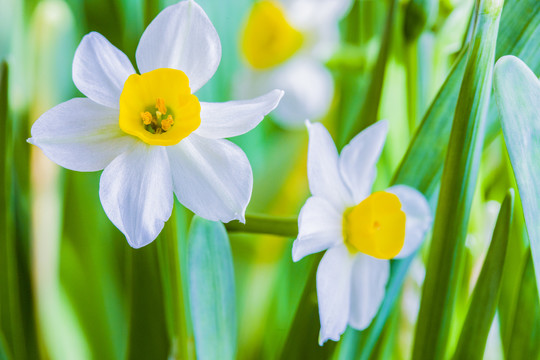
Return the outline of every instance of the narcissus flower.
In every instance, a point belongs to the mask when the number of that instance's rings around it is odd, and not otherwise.
[[[318,119],[326,114],[330,106],[334,92],[333,78],[322,63],[332,54],[339,42],[338,21],[344,16],[351,4],[351,0],[261,0],[255,2],[248,16],[241,38],[241,50],[248,66],[237,83],[239,94],[253,93],[260,94],[274,88],[277,83],[285,90],[286,94],[279,109],[273,113],[273,118],[285,126],[301,126],[302,122],[297,120],[307,118]]]
[[[371,322],[384,298],[386,285],[390,271],[389,259],[406,257],[412,254],[421,243],[432,221],[431,212],[425,197],[415,189],[400,184],[381,191],[370,193],[376,175],[376,164],[381,153],[387,132],[387,122],[380,121],[359,134],[345,147],[339,156],[331,137],[323,125],[307,123],[309,134],[308,163],[308,179],[312,196],[307,200],[300,213],[298,238],[294,242],[292,254],[293,260],[297,261],[307,255],[326,250],[317,270],[317,293],[321,326],[319,341],[321,345],[329,339],[337,341],[348,325],[359,330],[365,329]]]
[[[136,248],[146,245],[155,239],[170,216],[173,208],[173,191],[181,203],[198,215],[207,219],[226,222],[236,219],[243,221],[246,207],[251,197],[252,185],[252,171],[247,157],[239,147],[223,139],[245,133],[255,127],[265,115],[277,106],[283,94],[282,90],[274,90],[253,100],[218,103],[202,102],[193,94],[213,76],[221,59],[221,45],[217,32],[202,8],[193,1],[187,0],[168,7],[158,15],[143,33],[136,52],[137,65],[141,73],[137,75],[127,56],[110,43],[100,34],[93,32],[83,38],[75,54],[73,65],[73,79],[76,86],[88,98],[74,98],[53,108],[41,116],[32,127],[30,142],[40,147],[49,158],[63,167],[77,171],[96,171],[104,169],[101,176],[99,193],[102,205],[108,217],[125,235],[130,245]]]

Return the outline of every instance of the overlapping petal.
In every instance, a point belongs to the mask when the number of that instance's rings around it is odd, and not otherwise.
[[[340,155],[339,166],[341,176],[351,192],[355,203],[359,203],[371,193],[371,189],[377,175],[376,166],[384,145],[388,129],[388,125],[386,121],[379,121],[369,127],[353,138],[349,144],[344,147]]]
[[[305,256],[311,254],[322,251],[343,242],[343,228],[342,230],[343,215],[336,211],[328,201],[320,197],[312,196],[307,200],[300,213],[299,218],[299,232],[298,237],[293,244],[292,255],[293,261],[298,261]]]
[[[122,132],[118,126],[118,111],[98,104],[87,98],[75,98],[58,105],[43,114],[33,125],[31,131],[32,137],[27,141],[41,148],[47,157],[62,167],[77,171],[96,171],[104,169],[114,158],[126,150],[136,142],[134,138]]]
[[[266,114],[275,109],[283,95],[283,90],[273,90],[266,94],[251,100],[231,101],[223,103],[201,103],[201,125],[195,132],[196,134],[206,138],[215,139],[225,138],[237,136],[245,133],[251,130],[261,122]]]
[[[315,196],[321,197],[327,200],[338,212],[342,212],[347,205],[352,205],[352,196],[342,180],[340,175],[337,150],[331,136],[323,125],[319,123],[311,124],[308,120],[306,124],[308,128],[309,134],[308,156],[307,167],[310,191]]]
[[[424,239],[432,223],[432,217],[430,207],[422,193],[411,187],[403,185],[396,185],[384,191],[395,194],[399,199],[402,205],[402,210],[406,215],[406,221],[405,240],[403,248],[395,258],[403,258],[407,257],[416,251]]]
[[[183,71],[188,77],[190,81],[190,86],[193,93],[205,84],[214,74],[219,64],[221,57],[221,46],[218,34],[210,20],[202,8],[195,1],[187,0],[165,8],[151,23],[144,32],[140,40],[136,53],[137,64],[141,73],[161,68],[171,68]]]
[[[102,205],[107,215],[117,228],[124,233],[129,244],[136,249],[148,244],[154,240],[161,231],[165,223],[171,215],[173,204],[173,191],[170,165],[165,148],[138,143],[133,148],[114,159],[110,165],[106,167],[101,176],[99,194]]]
[[[362,330],[368,327],[375,315],[376,315],[385,295],[386,284],[388,280],[390,272],[390,261],[378,259],[360,253],[356,255],[352,269],[350,310],[349,325],[358,330]]]
[[[227,222],[236,219],[243,221],[246,208],[251,196],[253,181],[251,166],[244,152],[236,145],[226,140],[213,140],[204,138],[192,133],[188,138],[183,139],[178,145],[166,147],[172,171],[174,190],[179,201],[185,206],[196,214],[209,220]]]
[[[78,89],[89,98],[98,103],[115,109],[119,109],[119,98],[123,88],[126,79],[135,72],[134,68],[126,55],[121,51],[112,45],[107,39],[97,32],[92,32],[84,36],[75,53],[73,64],[73,80]]]
[[[319,344],[321,345],[329,339],[338,341],[340,336],[345,330],[348,322],[350,307],[351,276],[354,259],[344,244],[339,246],[333,247],[326,252],[321,261],[317,270],[317,294],[321,327],[319,338]]]

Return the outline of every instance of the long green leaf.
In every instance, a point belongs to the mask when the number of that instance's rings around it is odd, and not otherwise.
[[[510,339],[508,346],[505,353],[507,359],[538,359],[540,356],[540,306],[536,284],[533,260],[531,256],[530,248],[526,253],[521,272],[521,280],[517,300],[515,304],[515,310]]]
[[[229,241],[225,227],[220,222],[212,222],[196,216],[192,220],[188,241],[189,294],[197,355],[198,359],[234,359],[236,352],[237,324],[235,300],[234,269]]]
[[[386,20],[384,32],[381,43],[381,45],[375,66],[372,72],[372,76],[363,103],[360,113],[349,131],[346,132],[346,136],[341,140],[344,140],[340,147],[347,143],[357,134],[367,127],[375,123],[378,119],[379,108],[382,95],[382,91],[386,69],[391,47],[392,41],[394,20],[396,16],[398,0],[390,0],[390,6]]]
[[[18,338],[23,335],[21,327],[17,322],[18,307],[18,296],[19,290],[17,282],[17,268],[14,238],[11,229],[11,222],[9,218],[11,214],[11,202],[9,196],[9,187],[11,172],[8,168],[9,156],[11,155],[10,144],[11,125],[8,118],[8,66],[6,62],[0,63],[0,332],[4,333],[6,338],[5,347],[10,346],[10,351],[24,357],[24,348]]]
[[[515,199],[515,205],[514,218],[512,223],[510,236],[512,244],[508,246],[503,272],[503,276],[501,286],[501,292],[499,296],[498,313],[502,346],[504,351],[508,349],[512,339],[514,316],[516,312],[515,306],[519,294],[522,281],[523,264],[526,257],[524,256],[530,252],[526,230],[523,217],[521,201],[517,192]],[[517,185],[513,184],[513,188],[517,188]]]
[[[540,154],[540,82],[532,71],[518,58],[512,56],[508,56],[500,59],[497,63],[494,75],[494,87],[497,101],[501,114],[501,123],[505,140],[523,204],[523,209],[537,276],[537,282],[540,277],[540,228],[537,223],[540,215],[540,191],[537,186],[540,182],[540,165],[538,161]]]
[[[188,359],[190,355],[188,351],[188,339],[186,325],[186,318],[183,291],[181,272],[179,249],[179,241],[177,233],[176,214],[173,208],[173,213],[167,222],[162,232],[157,240],[159,263],[164,293],[165,309],[168,333],[172,343],[169,357],[176,359]]]
[[[141,249],[127,249],[128,253],[127,270],[128,277],[127,282],[128,286],[127,290],[130,301],[128,305],[129,319],[127,352],[126,359],[163,359],[168,358],[171,345],[168,337],[165,304],[164,291],[160,281],[160,267],[157,249],[157,242],[155,241]]]
[[[471,301],[459,340],[457,348],[454,354],[454,359],[481,359],[483,356],[487,339],[496,310],[499,296],[508,240],[513,216],[514,193],[512,189],[507,195],[504,200],[501,207],[493,234],[492,240],[472,296]]]
[[[502,0],[477,0],[475,32],[469,49],[468,60],[456,108],[442,179],[441,188],[434,226],[433,234],[415,337],[413,352],[413,358],[443,358],[445,355],[457,287],[459,283],[459,257],[464,247],[471,206],[477,178],[484,136],[484,129],[491,88],[493,67],[497,34],[502,7]]]

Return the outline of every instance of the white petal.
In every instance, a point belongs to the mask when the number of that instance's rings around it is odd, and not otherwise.
[[[405,240],[403,248],[395,258],[404,258],[410,255],[416,251],[424,239],[433,219],[429,205],[424,195],[415,189],[404,185],[396,185],[384,191],[395,194],[399,199],[402,205],[402,210],[406,215],[406,225]]]
[[[277,107],[283,95],[283,90],[274,90],[264,95],[251,100],[231,101],[223,103],[209,103],[201,102],[201,124],[195,133],[201,136],[212,139],[232,137],[243,134],[251,130],[259,124],[267,114]]]
[[[31,131],[32,138],[27,141],[41,148],[47,157],[64,168],[77,171],[95,171],[102,170],[117,156],[126,150],[135,143],[136,139],[122,132],[118,125],[118,111],[98,104],[86,98],[75,98],[58,105],[43,114],[33,125]]]
[[[236,145],[226,140],[212,140],[203,138],[192,133],[188,138],[183,139],[179,144],[167,147],[173,178],[174,191],[179,201],[186,207],[198,215],[209,220],[227,222],[236,219],[244,222],[245,210],[250,200],[253,183],[253,177],[250,164],[244,152]]]
[[[166,8],[152,21],[143,34],[136,51],[136,58],[139,69],[142,73],[161,68],[171,68],[183,71],[188,77],[190,81],[190,86],[193,93],[205,84],[214,74],[219,64],[221,57],[221,45],[217,32],[203,9],[195,1],[188,0],[177,3]]]
[[[99,194],[102,205],[107,215],[117,228],[124,233],[129,244],[136,249],[148,244],[156,238],[171,215],[173,203],[172,178],[166,152],[163,147],[146,145],[141,143],[134,147],[129,151],[118,156],[103,172],[101,177]]]
[[[337,149],[330,135],[324,126],[319,123],[312,124],[308,121],[305,122],[309,132],[309,138],[307,168],[309,184],[311,192],[314,196],[322,197],[332,204],[335,209],[339,213],[343,213],[344,208],[348,205],[353,205],[351,195],[341,178],[339,170]]]
[[[273,71],[267,73],[266,77],[263,81],[268,84],[260,84],[270,88],[279,88],[284,90],[285,94],[280,105],[273,113],[275,120],[285,127],[296,127],[300,126],[303,120],[307,118],[317,120],[326,115],[331,105],[334,93],[334,81],[329,71],[320,63],[312,59],[304,58],[298,58]]]
[[[135,71],[128,57],[121,51],[112,45],[107,39],[97,32],[92,32],[84,36],[75,53],[72,70],[73,80],[76,86],[84,95],[98,103],[113,108],[119,109],[119,98],[126,80]]]
[[[353,195],[355,203],[359,203],[369,195],[377,174],[376,165],[382,151],[388,130],[388,125],[386,121],[379,121],[364,130],[352,139],[349,144],[344,147],[340,155],[339,165],[341,176]]]
[[[261,95],[275,88],[283,89],[285,94],[279,105],[272,113],[272,118],[280,125],[287,128],[300,128],[306,118],[318,120],[328,112],[334,93],[334,84],[331,74],[322,64],[312,59],[302,57],[294,59],[279,67],[266,71],[252,71],[246,70],[237,74],[235,85],[235,95],[242,98],[257,95]]]
[[[378,259],[359,253],[355,259],[352,271],[351,300],[350,307],[349,325],[358,330],[362,330],[368,327],[376,314],[384,298],[386,285],[389,277],[390,269],[390,261]]]
[[[298,261],[305,256],[311,254],[322,251],[343,242],[343,231],[342,229],[343,215],[337,212],[328,201],[320,197],[312,196],[306,202],[301,210],[298,221],[299,232],[298,237],[293,243],[292,256],[294,262]]]
[[[286,7],[287,16],[294,25],[301,28],[312,28],[323,25],[329,22],[336,22],[346,14],[353,2],[352,0],[284,0],[283,2]]]
[[[318,267],[316,279],[317,287],[317,294],[321,327],[319,338],[319,344],[321,345],[329,339],[338,341],[341,334],[345,331],[349,316],[351,292],[351,274],[354,258],[349,252],[345,245],[339,245],[328,250],[323,257]]]

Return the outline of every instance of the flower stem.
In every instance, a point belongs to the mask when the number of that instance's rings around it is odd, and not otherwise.
[[[167,328],[171,342],[171,347],[170,358],[175,359],[189,359],[187,327],[186,322],[186,316],[179,258],[179,248],[176,225],[176,216],[173,208],[173,213],[165,225],[158,242],[158,252],[165,303],[165,309],[167,316]]]
[[[275,235],[295,238],[298,234],[298,220],[294,217],[277,217],[265,215],[246,215],[246,220],[244,225],[238,221],[233,221],[224,225],[229,233],[234,232],[265,234]]]

